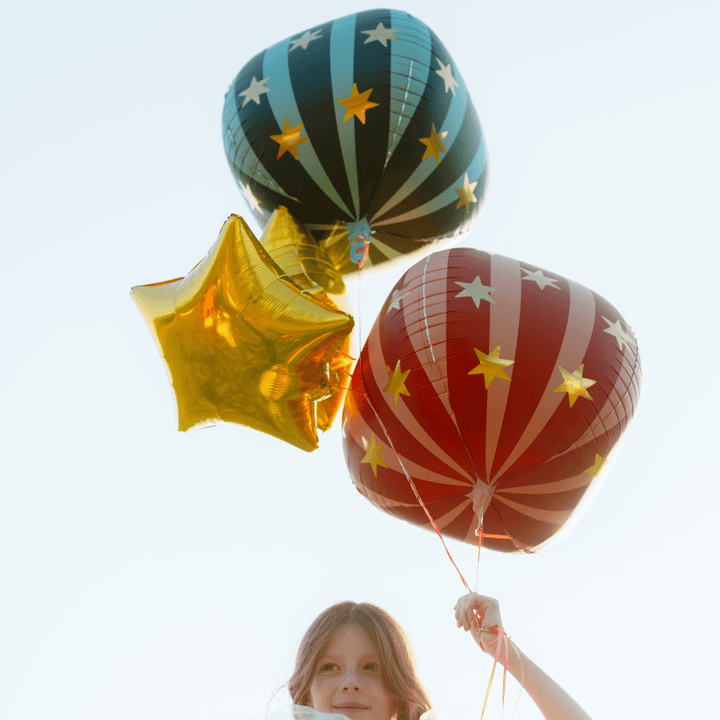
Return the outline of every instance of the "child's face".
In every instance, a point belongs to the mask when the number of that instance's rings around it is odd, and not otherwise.
[[[393,720],[395,713],[393,698],[383,683],[379,660],[365,632],[357,625],[347,625],[334,632],[326,647],[319,657],[313,681],[310,687],[310,706],[320,712],[344,714],[351,720]]]

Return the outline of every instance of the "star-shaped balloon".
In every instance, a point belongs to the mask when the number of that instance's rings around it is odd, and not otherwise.
[[[184,278],[132,288],[132,295],[155,337],[166,362],[176,397],[180,430],[220,422],[235,422],[263,431],[307,451],[317,448],[316,403],[332,394],[328,365],[354,326],[351,316],[313,296],[291,281],[258,242],[242,218],[232,215],[225,223],[218,239],[205,258]]]
[[[339,297],[345,293],[345,285],[342,277],[332,262],[324,248],[319,245],[305,228],[293,218],[285,206],[279,206],[273,213],[260,239],[260,244],[294,284],[326,302],[329,293],[336,305]]]
[[[295,220],[284,206],[279,206],[272,215],[260,239],[262,246],[292,282],[325,304],[350,314],[349,303],[344,296],[345,286],[342,277],[335,267],[324,249],[318,244],[304,227]],[[342,405],[350,381],[354,360],[360,349],[352,347],[352,337],[349,332],[341,344],[333,353],[328,362],[328,387],[330,395],[316,402],[316,415],[317,427],[323,431],[328,430]]]

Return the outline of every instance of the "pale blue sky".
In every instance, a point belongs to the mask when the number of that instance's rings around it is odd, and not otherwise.
[[[3,82],[0,145],[0,234],[6,261],[0,266],[5,312],[2,370],[2,479],[0,483],[0,716],[14,720],[245,719],[264,710],[275,689],[287,680],[298,641],[311,619],[327,605],[345,598],[371,600],[397,616],[414,642],[423,679],[436,703],[480,709],[491,664],[454,625],[452,609],[463,588],[434,535],[384,516],[355,491],[347,475],[337,427],[326,433],[312,455],[236,425],[178,434],[172,393],[159,353],[128,293],[131,286],[183,276],[206,253],[230,212],[251,218],[224,159],[220,127],[224,93],[242,65],[264,47],[334,17],[377,5],[363,2],[210,2],[34,3],[4,9],[0,45]],[[645,379],[639,412],[624,449],[596,500],[570,537],[534,557],[483,554],[479,590],[500,598],[506,627],[518,645],[552,674],[597,719],[707,717],[714,707],[719,627],[715,593],[718,491],[716,402],[718,223],[718,5],[708,2],[458,2],[400,5],[430,25],[453,55],[475,102],[489,144],[490,180],[485,209],[465,244],[523,260],[585,284],[611,301],[630,323],[639,341]],[[348,291],[364,336],[400,272],[391,270]],[[473,548],[449,543],[465,575],[474,576]],[[525,696],[515,718],[541,717]],[[497,682],[492,717],[500,717]]]

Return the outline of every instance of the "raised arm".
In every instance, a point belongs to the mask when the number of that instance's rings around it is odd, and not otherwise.
[[[477,643],[483,650],[494,658],[498,652],[498,644],[500,644],[498,659],[503,664],[507,645],[508,671],[517,679],[536,704],[547,720],[590,720],[589,716],[566,691],[520,650],[514,642],[501,632],[503,625],[497,600],[473,592],[460,598],[454,608],[458,627],[470,632]]]

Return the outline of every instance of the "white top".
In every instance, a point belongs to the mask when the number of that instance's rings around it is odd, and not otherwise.
[[[268,713],[258,714],[243,720],[349,720],[346,716],[338,713],[322,713],[306,706],[294,705],[288,705]],[[440,706],[426,711],[419,720],[479,720],[481,712],[458,706]]]

